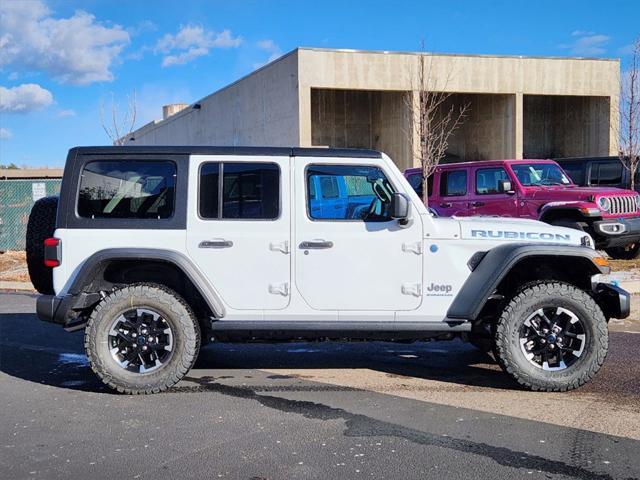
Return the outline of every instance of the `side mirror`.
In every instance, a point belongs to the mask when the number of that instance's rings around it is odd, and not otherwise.
[[[500,180],[498,183],[498,189],[500,193],[514,194],[515,192],[512,187],[512,184],[510,180]]]
[[[406,194],[397,192],[393,194],[391,201],[391,218],[398,220],[404,220],[408,219],[410,211],[410,202],[409,198]]]

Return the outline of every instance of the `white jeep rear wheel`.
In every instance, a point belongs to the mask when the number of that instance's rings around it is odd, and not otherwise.
[[[189,371],[196,359],[200,345],[200,332],[198,324],[191,309],[179,295],[165,287],[153,284],[133,284],[117,290],[106,296],[96,307],[90,317],[85,332],[85,348],[92,368],[105,384],[121,392],[131,394],[143,394],[156,393],[167,389],[175,384]]]

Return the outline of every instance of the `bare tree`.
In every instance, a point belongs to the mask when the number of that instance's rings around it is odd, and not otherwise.
[[[135,88],[131,95],[127,95],[127,108],[123,115],[119,115],[118,106],[115,99],[115,95],[111,92],[111,118],[105,123],[104,108],[104,102],[100,103],[100,121],[103,129],[114,145],[124,145],[129,135],[134,131],[137,113],[136,96]]]
[[[427,58],[422,44],[422,50],[418,60],[418,73],[417,84],[414,88],[415,92],[410,92],[405,98],[405,104],[411,116],[411,129],[406,133],[412,146],[413,158],[420,163],[422,170],[422,194],[424,204],[428,206],[428,177],[432,175],[441,160],[445,156],[451,134],[461,126],[470,107],[469,103],[458,105],[448,101],[452,94],[445,91],[450,78],[450,71],[443,80],[443,85],[436,85],[432,76],[431,63],[432,57]]]
[[[640,160],[640,35],[635,41],[631,54],[630,63],[628,71],[624,72],[621,85],[620,106],[620,144],[619,153],[620,159],[623,164],[630,172],[630,188],[634,190],[635,184],[635,176]]]

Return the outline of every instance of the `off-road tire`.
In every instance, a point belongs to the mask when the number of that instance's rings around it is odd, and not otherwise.
[[[132,394],[149,394],[161,392],[171,387],[181,380],[194,364],[199,352],[201,337],[199,325],[190,306],[175,292],[161,285],[139,282],[114,291],[101,300],[90,316],[85,332],[85,350],[92,369],[105,384],[121,393]],[[111,356],[108,344],[108,333],[113,320],[124,312],[132,308],[146,308],[157,311],[169,324],[174,334],[174,342],[171,358],[158,369],[147,373],[133,373],[119,366]]]
[[[56,215],[58,203],[58,197],[46,197],[36,201],[33,206],[29,216],[26,233],[26,258],[28,270],[31,282],[36,290],[40,293],[45,294],[54,294],[52,269],[44,265],[44,240],[53,236],[55,229]]]
[[[576,287],[565,283],[549,281],[530,284],[523,287],[509,302],[500,317],[496,326],[496,356],[501,368],[525,388],[537,391],[567,391],[577,388],[591,380],[603,364],[608,350],[608,330],[606,320],[600,308],[590,295]],[[587,336],[583,353],[577,361],[565,369],[557,371],[546,371],[537,367],[528,361],[520,347],[520,329],[526,318],[541,307],[565,307],[576,314],[584,326]]]
[[[621,247],[612,247],[604,250],[612,259],[623,260],[631,260],[640,257],[640,242],[635,242],[629,245]]]

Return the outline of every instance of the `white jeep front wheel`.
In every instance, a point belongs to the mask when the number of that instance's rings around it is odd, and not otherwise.
[[[607,323],[601,310],[592,297],[577,287],[565,283],[549,281],[524,286],[509,302],[498,321],[496,329],[496,353],[501,367],[521,385],[532,390],[549,391],[566,391],[579,387],[592,379],[603,364],[608,350],[608,332]]]

